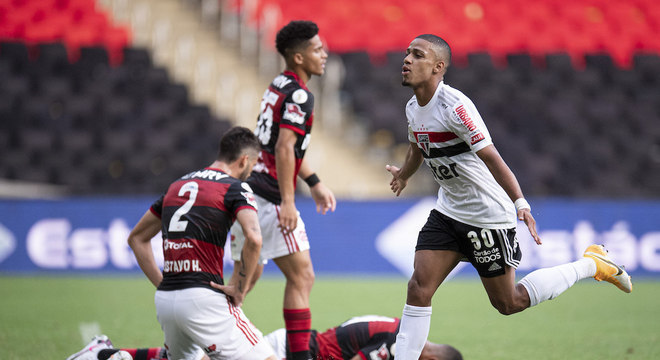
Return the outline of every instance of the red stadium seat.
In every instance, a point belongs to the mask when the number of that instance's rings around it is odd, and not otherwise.
[[[464,58],[468,52],[489,51],[497,58],[523,50],[538,55],[560,51],[567,51],[572,55],[576,64],[582,65],[584,54],[604,51],[611,52],[616,63],[622,67],[629,66],[633,52],[639,50],[660,52],[660,44],[657,35],[660,31],[660,3],[652,0],[640,0],[614,4],[606,0],[575,0],[568,2],[557,0],[538,0],[533,5],[521,0],[484,1],[480,0],[459,0],[448,2],[439,2],[432,0],[421,0],[413,3],[403,0],[386,0],[298,2],[294,6],[283,0],[264,0],[256,2],[252,16],[257,19],[265,8],[279,7],[281,16],[278,28],[293,19],[310,19],[322,25],[322,33],[333,51],[342,52],[359,51],[379,52],[396,49],[416,35],[423,33],[435,33],[450,40],[457,60]],[[237,1],[232,9],[238,10]],[[272,42],[272,36],[266,40]]]
[[[41,0],[37,1],[17,0],[1,0],[0,5],[0,40],[21,40],[30,45],[62,41],[66,43],[71,61],[77,61],[80,46],[104,45],[108,47],[112,64],[117,65],[122,60],[123,48],[131,43],[131,35],[128,29],[111,24],[107,14],[97,10],[95,0]]]

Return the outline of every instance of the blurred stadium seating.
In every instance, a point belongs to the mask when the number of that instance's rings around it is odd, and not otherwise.
[[[391,138],[400,145],[407,142],[403,122],[403,105],[412,95],[410,90],[400,86],[400,69],[404,55],[403,51],[411,39],[422,33],[435,33],[446,39],[452,47],[454,64],[445,79],[447,83],[463,91],[475,101],[504,157],[514,169],[526,193],[541,196],[626,197],[660,197],[660,54],[660,3],[649,0],[639,0],[616,3],[603,0],[578,0],[569,2],[557,0],[534,1],[534,7],[521,0],[481,1],[468,0],[450,1],[421,0],[413,3],[400,0],[376,1],[308,2],[297,4],[294,9],[283,0],[263,0],[250,16],[256,23],[269,8],[278,8],[280,16],[269,33],[291,19],[308,18],[319,22],[330,50],[340,52],[346,72],[342,88],[348,105],[375,142],[392,148]]]
[[[225,30],[231,16],[241,21],[241,34],[252,28],[260,43],[259,55],[271,49],[275,30],[291,19],[310,19],[318,22],[331,52],[338,53],[345,69],[341,89],[342,106],[353,114],[337,136],[361,127],[365,141],[391,158],[406,140],[403,106],[412,93],[400,85],[400,68],[405,47],[416,34],[433,32],[447,39],[453,49],[454,63],[445,80],[474,99],[501,152],[518,177],[527,194],[541,196],[628,197],[660,197],[660,23],[660,2],[637,0],[614,4],[604,0],[541,0],[530,6],[522,0],[482,1],[416,1],[390,0],[289,2],[282,0],[178,0],[206,13]],[[173,80],[174,69],[153,63],[153,49],[131,45],[137,30],[116,24],[112,15],[92,0],[0,0],[0,143],[2,147],[0,179],[67,185],[77,194],[159,193],[167,182],[193,167],[209,162],[207,149],[216,143],[216,133],[236,122],[233,112],[219,117],[211,108],[217,104],[197,105],[190,101],[191,84]],[[104,0],[115,5],[127,1]],[[436,187],[428,182],[428,194]]]
[[[3,148],[0,177],[7,180],[18,180],[67,186],[73,194],[125,194],[161,192],[171,181],[192,168],[206,165],[212,158],[207,149],[215,149],[219,134],[231,126],[229,119],[216,119],[207,108],[189,103],[187,87],[172,81],[167,70],[153,64],[147,49],[127,46],[129,39],[125,36],[118,42],[115,37],[116,33],[129,34],[126,30],[109,23],[107,15],[97,10],[93,0],[67,1],[7,1],[0,4],[5,13],[3,29],[13,29],[11,33],[4,32],[0,44],[0,128]],[[34,27],[45,27],[53,33],[34,31]],[[53,21],[61,27],[53,28]],[[65,15],[69,21],[60,21]]]

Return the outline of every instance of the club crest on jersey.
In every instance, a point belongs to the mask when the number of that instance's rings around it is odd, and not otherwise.
[[[429,135],[427,134],[417,134],[417,141],[420,147],[428,156],[430,146]]]
[[[251,192],[241,192],[241,195],[245,198],[249,205],[250,205],[256,209],[257,209],[257,204],[256,199],[253,193]]]
[[[216,349],[217,348],[215,344],[213,344],[209,346],[204,348],[203,350],[209,355],[218,353]]]
[[[387,347],[387,343],[383,343],[377,350],[374,350],[369,353],[369,356],[370,360],[389,360],[390,358],[390,352]]]
[[[302,111],[299,105],[294,103],[285,103],[286,108],[283,117],[283,118],[297,124],[303,124],[305,120],[306,112]]]

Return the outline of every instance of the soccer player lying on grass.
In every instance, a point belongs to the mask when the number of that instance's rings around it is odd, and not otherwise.
[[[316,359],[328,360],[333,359],[340,360],[393,359],[396,354],[396,346],[395,342],[400,320],[396,318],[372,315],[351,318],[339,326],[328,329],[322,333],[312,330],[309,344],[311,358]],[[67,360],[114,360],[107,357],[120,351],[120,349],[113,349],[112,345],[105,335],[95,337],[93,341],[80,351]],[[460,352],[450,345],[438,344],[427,341],[420,355],[419,360],[461,360],[462,356]],[[274,350],[277,358],[283,360],[290,356],[290,350],[287,344],[285,329],[279,329],[265,336]],[[165,352],[158,348],[149,349],[123,349],[132,354],[135,360],[156,360],[167,359]],[[117,360],[130,360],[130,357],[119,357]],[[200,352],[200,359],[208,359],[204,354]]]
[[[310,340],[310,353],[314,359],[328,360],[332,359],[341,360],[393,359],[396,355],[396,338],[399,328],[400,319],[373,315],[352,318],[338,326],[329,329],[322,333],[312,330]],[[449,345],[432,343],[427,341],[424,346],[419,357],[420,360],[462,360],[462,355],[458,350]],[[274,350],[277,358],[284,360],[291,355],[286,340],[286,329],[279,329],[265,336]]]

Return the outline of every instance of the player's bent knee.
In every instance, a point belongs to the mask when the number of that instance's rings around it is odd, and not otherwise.
[[[299,289],[306,289],[311,290],[315,280],[315,275],[313,269],[306,269],[287,275],[287,281],[291,283],[295,287]]]
[[[494,308],[497,309],[500,314],[505,315],[511,315],[519,312],[527,308],[518,304],[513,301],[506,301],[491,299],[491,303]]]
[[[315,274],[313,270],[311,271],[309,271],[304,274],[304,284],[307,288],[311,289],[315,281]]]
[[[407,294],[408,304],[413,305],[426,306],[431,300],[435,289],[431,289],[424,286],[418,281],[414,277],[409,280],[408,285]]]

